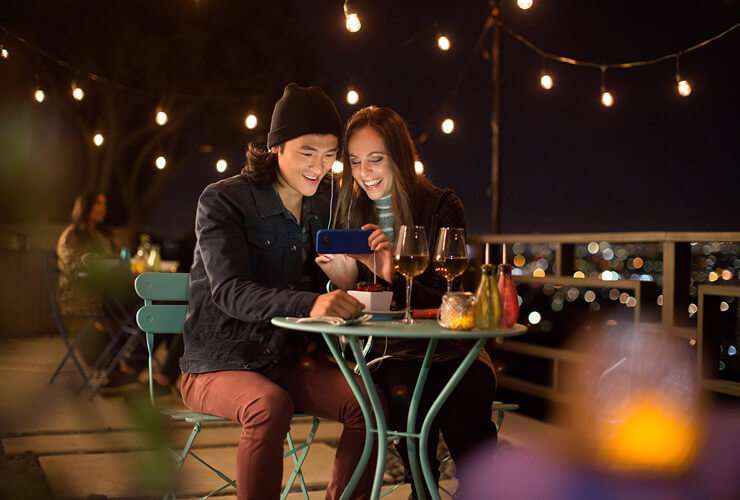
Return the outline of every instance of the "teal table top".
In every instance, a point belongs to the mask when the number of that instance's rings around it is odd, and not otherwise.
[[[409,325],[395,321],[369,321],[363,324],[346,326],[335,326],[324,323],[298,323],[295,318],[276,317],[271,320],[272,324],[282,328],[307,332],[324,333],[332,335],[359,336],[382,336],[394,338],[413,338],[461,339],[504,338],[524,334],[527,330],[524,325],[518,324],[511,328],[488,329],[484,330],[478,329],[467,331],[455,331],[443,328],[434,319],[420,319]]]

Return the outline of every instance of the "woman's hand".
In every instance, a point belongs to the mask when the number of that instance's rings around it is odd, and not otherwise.
[[[335,287],[345,290],[352,289],[357,280],[358,271],[356,262],[348,256],[343,254],[321,254],[315,258],[315,261],[331,281]]]
[[[362,225],[362,230],[373,230],[368,239],[368,245],[374,254],[353,254],[349,256],[357,260],[378,276],[388,282],[392,282],[393,272],[393,264],[392,245],[387,236],[377,225],[371,224]]]

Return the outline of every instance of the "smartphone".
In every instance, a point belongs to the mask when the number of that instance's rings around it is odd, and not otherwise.
[[[316,250],[317,254],[368,254],[372,253],[368,244],[368,239],[373,230],[351,229],[322,229],[317,232],[316,243]]]

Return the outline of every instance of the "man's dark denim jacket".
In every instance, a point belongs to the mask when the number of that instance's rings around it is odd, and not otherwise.
[[[303,334],[279,329],[270,324],[271,318],[278,316],[307,316],[328,279],[315,263],[314,240],[317,230],[326,227],[329,211],[329,187],[323,183],[315,196],[303,199],[301,225],[286,209],[272,185],[258,186],[243,174],[210,185],[203,191],[198,203],[195,225],[197,240],[190,276],[189,309],[184,328],[185,351],[180,363],[184,372],[197,373],[224,370],[266,370],[276,365],[293,361],[304,340]]]

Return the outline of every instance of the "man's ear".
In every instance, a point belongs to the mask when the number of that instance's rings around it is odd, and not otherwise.
[[[276,155],[278,154],[279,150],[279,146],[273,146],[270,148],[270,152]]]

